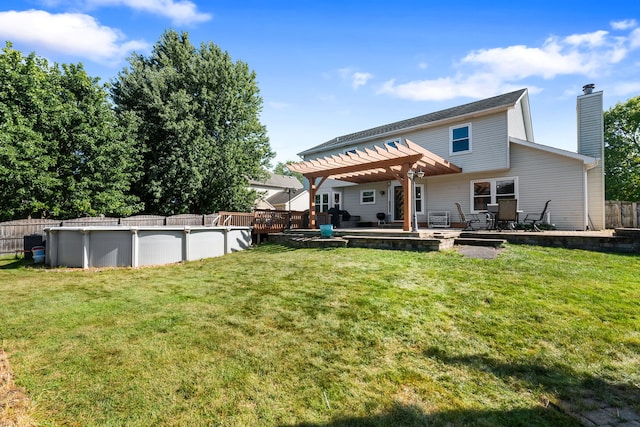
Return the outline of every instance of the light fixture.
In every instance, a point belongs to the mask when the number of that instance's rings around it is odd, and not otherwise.
[[[380,190],[380,195],[383,196],[385,195],[385,190]]]

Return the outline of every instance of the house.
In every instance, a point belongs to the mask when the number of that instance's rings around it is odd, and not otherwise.
[[[431,225],[430,218],[438,218],[440,226],[461,221],[453,203],[459,202],[466,213],[486,213],[488,204],[496,204],[498,199],[514,198],[522,215],[541,212],[547,200],[551,200],[546,220],[560,230],[603,230],[605,222],[604,189],[603,94],[593,91],[594,85],[586,85],[577,100],[578,143],[576,153],[535,142],[527,88],[432,113],[338,137],[299,153],[304,161],[289,165],[289,170],[302,173],[308,179],[311,211],[310,225],[315,226],[314,212],[325,212],[336,205],[365,221],[376,222],[380,216],[387,222],[399,222],[407,232],[411,227],[411,216],[415,215],[419,223]]]
[[[309,196],[307,191],[303,188],[303,184],[295,177],[275,174],[267,171],[268,177],[265,181],[249,180],[249,187],[257,192],[259,196],[255,203],[255,209],[304,211],[309,209]]]

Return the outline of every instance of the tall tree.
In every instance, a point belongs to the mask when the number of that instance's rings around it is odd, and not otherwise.
[[[32,53],[26,57],[7,43],[0,55],[0,200],[0,220],[22,218],[30,215],[66,218],[87,214],[128,215],[140,209],[135,196],[130,196],[130,187],[138,167],[134,146],[123,121],[119,122],[109,103],[105,89],[94,79],[87,76],[81,65],[49,66],[48,62]]]
[[[604,113],[605,159],[606,200],[640,201],[640,96],[629,99],[624,103],[619,103]]]
[[[300,182],[304,184],[304,179],[303,175],[298,172],[292,172],[287,168],[287,164],[288,165],[296,162],[292,160],[289,160],[285,162],[278,162],[274,168],[274,173],[280,175],[289,176],[293,176],[297,178]]]
[[[56,108],[55,87],[49,77],[49,68],[46,60],[39,58],[34,54],[24,57],[20,52],[13,49],[11,43],[7,43],[0,54],[0,197],[2,201],[0,208],[0,218],[4,220],[25,217],[32,214],[50,211],[52,206],[51,199],[58,183],[52,169],[55,165],[55,159],[50,153],[56,149],[55,143],[46,138],[42,131],[49,123],[50,110]]]
[[[56,170],[61,185],[55,194],[56,204],[64,217],[83,215],[112,214],[127,216],[143,209],[138,197],[132,194],[131,187],[139,175],[140,165],[135,141],[130,132],[134,122],[130,115],[116,115],[109,102],[106,90],[98,84],[98,79],[89,77],[81,65],[63,64],[61,71],[58,67],[52,71],[52,78],[57,78],[59,82],[59,96],[62,106],[49,130],[49,137],[58,143]]]
[[[197,50],[189,41],[188,34],[166,31],[158,41],[149,57],[134,54],[129,60],[130,66],[121,71],[110,92],[119,112],[129,112],[137,116],[136,136],[141,147],[144,174],[136,188],[148,212],[167,215],[191,212],[207,213],[222,210],[249,210],[256,197],[248,188],[247,178],[260,179],[273,155],[266,136],[266,130],[259,120],[262,103],[254,73],[241,61],[233,62],[228,53],[211,43],[203,44]]]

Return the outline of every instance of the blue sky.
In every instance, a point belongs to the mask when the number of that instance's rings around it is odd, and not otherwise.
[[[264,104],[261,120],[266,126],[277,161],[298,160],[297,153],[334,137],[526,87],[530,94],[535,142],[576,151],[575,99],[584,84],[591,83],[604,92],[605,109],[640,94],[640,6],[637,1],[473,1],[437,2],[400,0],[390,1],[350,1],[210,0],[5,0],[0,3],[0,41],[10,40],[16,49],[62,63],[83,63],[88,73],[106,82],[115,78],[132,50],[146,55],[166,28],[189,32],[192,43],[213,42],[256,72]]]

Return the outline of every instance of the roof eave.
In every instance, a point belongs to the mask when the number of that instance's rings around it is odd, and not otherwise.
[[[510,137],[510,142],[512,142],[520,145],[539,150],[570,158],[577,160],[582,162],[586,167],[591,168],[597,165],[600,159],[594,157],[588,156],[570,151],[557,148],[519,139],[518,138]]]

